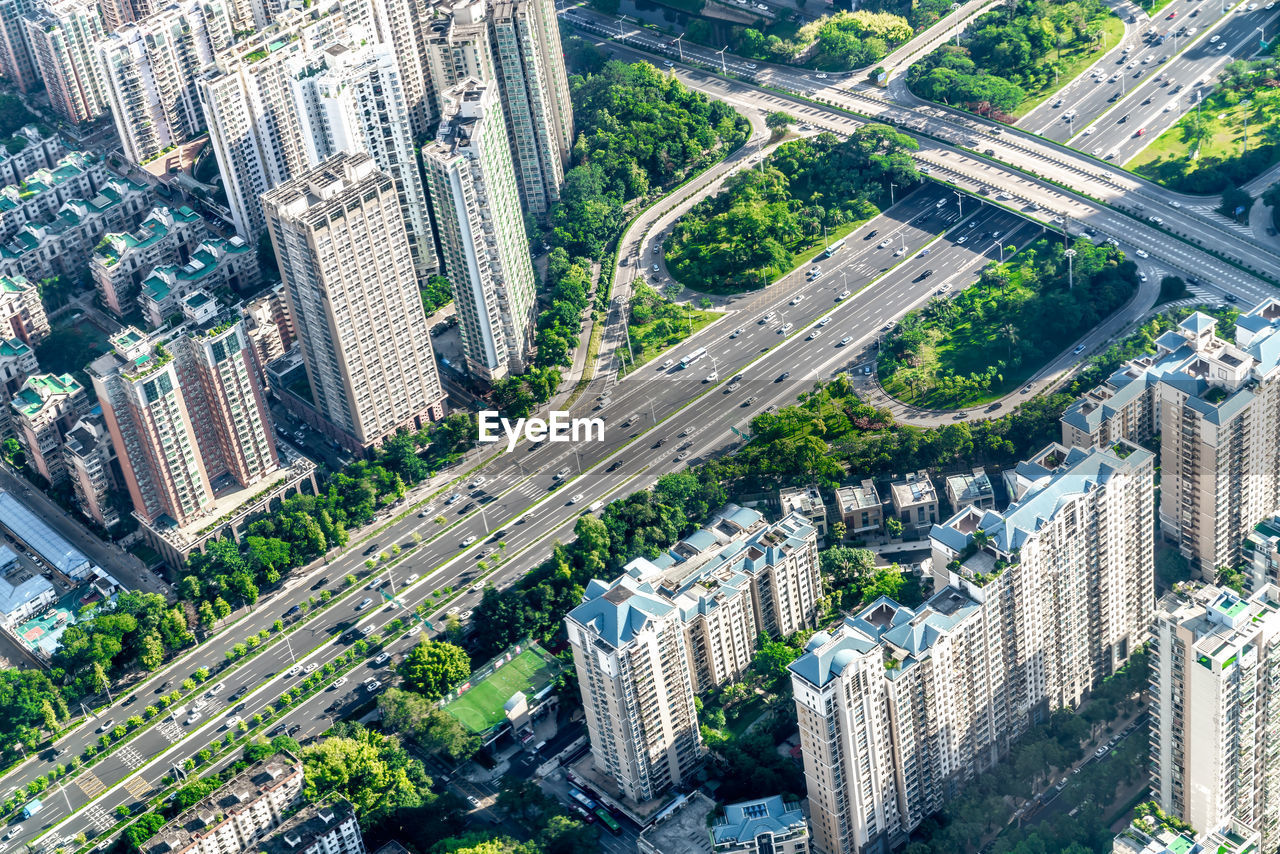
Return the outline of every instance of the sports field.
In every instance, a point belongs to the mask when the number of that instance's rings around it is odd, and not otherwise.
[[[470,731],[477,734],[483,733],[505,719],[503,706],[516,692],[523,692],[530,697],[548,684],[559,670],[556,661],[536,645],[525,650],[468,690],[455,700],[445,705],[444,709]]]

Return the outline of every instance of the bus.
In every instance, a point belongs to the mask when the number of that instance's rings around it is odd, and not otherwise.
[[[597,810],[597,803],[588,797],[575,787],[570,787],[569,792],[570,796],[589,811]]]
[[[706,347],[701,347],[681,358],[680,367],[683,369],[687,368],[707,354]]]
[[[599,807],[594,810],[595,815],[599,818],[600,821],[611,834],[618,835],[621,833],[622,829],[620,825],[604,807]]]
[[[826,247],[824,255],[825,257],[829,258],[835,255],[845,244],[845,239],[840,239]]]

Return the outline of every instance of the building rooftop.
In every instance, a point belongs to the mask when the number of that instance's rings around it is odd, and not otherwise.
[[[0,545],[0,614],[9,615],[14,613],[25,604],[47,594],[51,599],[54,592],[53,585],[39,574],[20,562],[16,554],[5,545]]]
[[[880,506],[882,502],[873,481],[865,478],[860,484],[843,486],[836,490],[837,504],[842,516],[853,510],[866,509]]]
[[[346,799],[340,798],[316,805],[308,804],[284,822],[267,838],[254,846],[259,854],[291,854],[296,851],[305,850],[321,837],[337,826],[355,817],[353,806]]]
[[[60,375],[48,374],[39,374],[27,378],[22,387],[15,395],[12,401],[12,407],[25,419],[36,419],[47,406],[58,404],[61,399],[84,392],[83,386],[69,374]]]
[[[937,493],[934,484],[925,471],[908,473],[903,481],[891,483],[891,491],[894,505],[899,509],[937,501]]]
[[[0,492],[0,524],[65,576],[80,577],[91,563],[87,557],[56,532],[41,518],[10,492]]]
[[[717,845],[750,842],[763,833],[769,833],[776,837],[807,832],[807,822],[798,802],[785,803],[781,796],[772,796],[755,800],[726,805],[722,816],[718,818],[711,830],[712,842]]]
[[[825,502],[818,487],[814,484],[809,486],[780,490],[779,499],[783,514],[794,512],[809,516],[825,514]]]
[[[964,473],[952,475],[946,478],[947,490],[957,507],[985,502],[992,502],[994,498],[993,487],[989,477],[982,468],[976,468],[970,473]]]

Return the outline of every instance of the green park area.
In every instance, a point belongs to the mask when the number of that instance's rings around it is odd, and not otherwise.
[[[918,96],[1005,121],[1015,121],[1075,78],[1121,40],[1125,25],[1101,0],[1075,0],[1063,3],[1050,3],[1045,0],[1023,0],[1012,13],[1005,6],[977,17],[957,44],[945,43],[908,69],[908,83]]]
[[[631,345],[631,363],[624,368],[628,372],[650,361],[661,352],[681,342],[722,316],[719,312],[699,310],[686,303],[677,303],[665,297],[648,285],[639,282],[631,299],[628,326]]]
[[[913,139],[883,124],[860,127],[844,142],[829,134],[783,143],[756,168],[746,169],[728,179],[722,191],[700,202],[678,220],[666,245],[667,265],[674,279],[692,290],[708,293],[735,293],[762,289],[803,263],[808,263],[826,243],[840,238],[879,212],[893,198],[893,185],[900,196],[920,180],[910,154],[918,147]]]
[[[1214,194],[1247,183],[1280,160],[1280,76],[1275,58],[1230,63],[1221,73],[1218,86],[1198,105],[1125,165],[1134,172],[1175,190],[1191,193]]]
[[[547,686],[560,670],[556,660],[535,645],[524,650],[475,684],[456,699],[444,706],[444,710],[470,731],[477,734],[486,732],[505,718],[504,706],[511,697],[519,691],[531,696]]]
[[[1074,245],[1073,276],[1069,276],[1067,257],[1060,241],[1041,238],[1001,265],[993,263],[983,270],[978,281],[952,297],[938,296],[920,309],[908,313],[883,342],[879,359],[879,377],[886,392],[907,403],[934,408],[956,408],[989,402],[1009,394],[1082,335],[1122,306],[1137,287],[1136,268],[1111,247],[1078,240]]]

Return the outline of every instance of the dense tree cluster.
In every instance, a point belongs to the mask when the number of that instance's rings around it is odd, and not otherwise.
[[[20,744],[28,751],[43,739],[43,734],[54,733],[68,716],[68,707],[61,693],[44,672],[35,670],[2,669],[0,673],[0,749],[6,754]]]
[[[880,347],[879,370],[887,389],[910,402],[936,407],[963,406],[988,396],[1006,393],[1034,367],[1044,364],[1125,303],[1137,288],[1137,267],[1109,245],[1096,246],[1088,240],[1076,240],[1073,284],[1069,284],[1068,263],[1062,242],[1045,238],[1030,246],[1005,265],[989,264],[977,282],[952,298],[939,297],[905,316]]]
[[[1100,0],[1070,0],[1064,3],[1047,0],[1021,0],[1012,15],[1003,7],[978,17],[959,46],[952,43],[944,44],[913,65],[908,72],[908,82],[916,95],[950,105],[961,107],[986,115],[1001,116],[1014,112],[1027,96],[1052,84],[1062,64],[1049,59],[1052,52],[1092,45],[1102,36],[1104,19],[1111,13]]]
[[[430,700],[438,700],[455,687],[465,681],[471,674],[470,661],[465,651],[451,643],[423,639],[417,644],[397,667],[396,672],[401,676],[404,686]]]
[[[113,680],[134,669],[153,670],[159,667],[169,653],[189,645],[195,641],[181,605],[170,607],[162,595],[127,591],[118,596],[114,603],[101,608],[93,618],[70,626],[64,632],[59,649],[54,653],[50,674],[55,683],[64,686],[72,699],[102,692]]]
[[[425,313],[429,316],[452,301],[453,297],[451,284],[446,277],[439,275],[433,275],[428,278],[421,290],[421,297]]]
[[[0,95],[0,139],[9,138],[19,129],[25,125],[36,121],[36,117],[28,110],[19,96],[12,94],[5,93]]]
[[[465,730],[457,720],[420,694],[392,687],[378,695],[378,703],[384,729],[410,738],[430,754],[442,753],[458,761],[466,760],[480,748],[479,738]]]
[[[594,71],[574,75],[570,82],[578,135],[559,201],[551,210],[551,245],[543,301],[546,307],[538,317],[534,367],[524,375],[495,383],[494,402],[511,417],[522,417],[555,394],[561,378],[560,369],[570,367],[580,336],[585,313],[590,306],[594,263],[604,258],[626,223],[630,204],[659,194],[724,156],[748,137],[749,126],[745,119],[721,101],[712,101],[646,63],[627,64],[611,60]]]
[[[832,71],[846,71],[874,65],[913,35],[913,29],[907,18],[899,14],[861,8],[855,12],[839,11],[819,18],[800,28],[793,36],[785,38],[767,28],[763,30],[752,27],[732,29],[729,40],[735,54],[779,63],[798,63],[810,67]],[[711,27],[690,27],[691,39],[708,43],[713,40]]]
[[[698,203],[678,221],[667,244],[667,262],[673,276],[683,284],[699,291],[727,293],[763,288],[794,266],[796,253],[822,243],[824,232],[871,218],[889,198],[891,181],[902,190],[919,180],[911,154],[918,146],[912,138],[886,125],[867,125],[856,130],[845,142],[830,134],[783,143],[757,168],[743,170],[726,181],[723,191]]]

